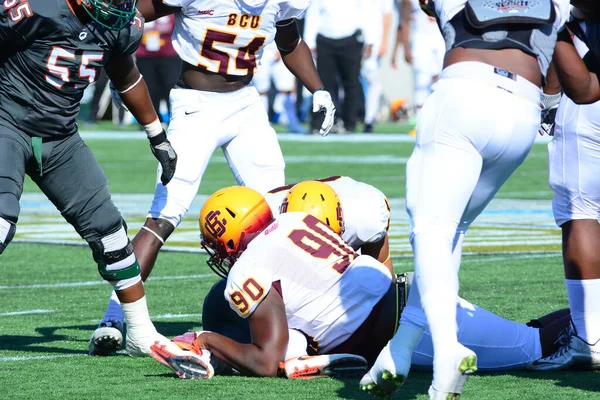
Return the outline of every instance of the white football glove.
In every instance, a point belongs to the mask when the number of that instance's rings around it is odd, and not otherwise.
[[[557,109],[561,99],[562,93],[554,94],[556,95],[548,95],[542,92],[541,99],[542,106],[541,117],[541,123],[538,132],[541,136],[547,135],[552,136],[554,135],[554,126]]]
[[[128,108],[124,105],[121,98],[119,93],[115,87],[113,86],[112,82],[110,82],[109,87],[110,87],[111,97],[114,104],[117,108],[118,109],[122,109],[126,112],[129,112]]]
[[[320,134],[325,137],[328,134],[334,123],[336,109],[333,103],[330,93],[323,89],[319,89],[313,93],[313,113],[320,112],[324,112],[325,116],[323,123],[320,129]]]

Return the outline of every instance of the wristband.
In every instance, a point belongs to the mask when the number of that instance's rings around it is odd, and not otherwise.
[[[153,138],[153,137],[157,136],[163,132],[163,127],[158,117],[155,121],[149,124],[141,126],[147,135],[149,139]]]

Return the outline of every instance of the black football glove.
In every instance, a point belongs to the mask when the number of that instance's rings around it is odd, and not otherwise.
[[[176,169],[177,159],[177,155],[167,138],[165,131],[163,130],[159,135],[149,138],[151,150],[156,159],[158,160],[162,168],[161,181],[163,185],[167,185],[173,177]]]
[[[553,95],[547,95],[544,93],[542,93],[541,101],[542,105],[541,118],[541,124],[537,132],[542,136],[546,135],[550,136],[554,136],[554,129],[556,113],[560,102],[561,97],[561,93]]]

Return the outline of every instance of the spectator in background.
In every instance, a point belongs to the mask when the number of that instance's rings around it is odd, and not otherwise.
[[[413,68],[414,82],[413,103],[415,115],[414,122],[418,121],[419,113],[432,90],[432,86],[437,80],[438,76],[442,69],[446,49],[444,40],[435,19],[427,15],[422,11],[418,0],[402,0],[402,11],[403,39],[405,59]],[[411,132],[416,134],[416,129]]]
[[[364,16],[368,25],[366,28],[373,33],[366,36],[371,36],[375,39],[372,47],[367,47],[364,56],[361,69],[361,75],[365,82],[365,103],[364,132],[369,133],[373,132],[373,126],[379,109],[382,90],[380,71],[380,60],[387,51],[387,45],[394,4],[394,0],[369,0],[370,7],[365,10],[368,14]]]
[[[392,68],[395,69],[398,67],[397,58],[398,60],[398,49],[404,42],[404,34],[402,22],[402,4],[403,0],[394,0],[395,9],[397,14],[397,25],[395,38],[395,42],[392,50],[391,61]]]
[[[306,16],[305,29],[305,40],[308,46],[316,53],[317,69],[325,88],[331,95],[337,109],[341,111],[342,120],[338,119],[331,132],[341,133],[345,131],[354,132],[356,128],[360,98],[363,94],[359,78],[363,53],[363,49],[369,53],[375,40],[370,35],[372,31],[365,28],[366,19],[364,14],[370,5],[370,0],[314,0],[311,5]],[[344,92],[343,107],[339,107],[339,81],[341,81]],[[318,131],[319,122],[314,117],[311,125],[313,132]]]
[[[160,105],[162,100],[166,101],[169,116],[170,114],[170,106],[169,95],[171,88],[175,87],[181,68],[181,62],[171,43],[171,36],[174,29],[174,16],[170,15],[158,19],[154,21],[145,23],[143,36],[138,50],[136,54],[137,58],[137,65],[140,72],[144,77],[154,106],[162,122],[169,122],[160,111]]]
[[[272,83],[273,83],[277,92],[275,99],[274,109],[280,113],[283,111],[283,121],[284,119],[290,133],[299,133],[303,134],[307,132],[300,124],[296,107],[296,78],[287,68],[284,64],[274,41],[264,48],[261,60],[261,67],[257,69],[252,82],[263,100],[267,114],[269,111],[269,98],[268,94]]]

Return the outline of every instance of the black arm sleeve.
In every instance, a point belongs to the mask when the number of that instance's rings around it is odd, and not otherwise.
[[[297,46],[300,42],[301,38],[296,19],[289,19],[281,21],[276,24],[276,29],[275,42],[282,56],[284,56],[292,52]]]

